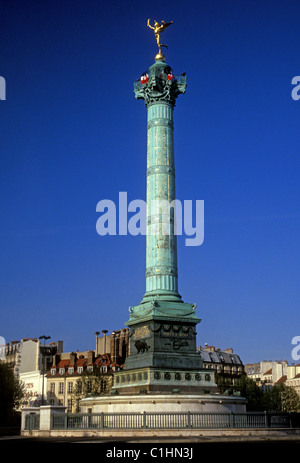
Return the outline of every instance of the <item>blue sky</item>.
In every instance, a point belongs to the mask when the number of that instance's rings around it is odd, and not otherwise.
[[[47,334],[54,340],[63,340],[66,351],[95,348],[94,331],[121,329],[128,319],[128,306],[139,304],[145,291],[145,236],[99,236],[96,232],[96,204],[103,199],[118,200],[119,191],[127,191],[129,200],[145,198],[146,176],[146,110],[143,102],[134,100],[133,83],[153,63],[157,49],[153,33],[146,25],[148,18],[175,22],[164,34],[166,61],[178,75],[186,71],[188,85],[185,95],[178,98],[174,114],[175,128],[176,195],[179,200],[205,200],[205,240],[200,247],[186,247],[182,236],[178,240],[179,289],[185,302],[197,302],[197,314],[202,320],[198,327],[198,344],[207,343],[221,348],[232,347],[245,362],[285,359],[291,362],[292,338],[300,334],[299,311],[299,236],[300,232],[299,189],[300,102],[291,98],[292,78],[300,74],[299,40],[299,2],[291,0],[247,1],[152,1],[148,3],[134,1],[20,1],[8,0],[1,3],[1,74],[6,80],[6,101],[0,101],[1,133],[0,187],[1,191],[1,268],[0,275],[1,335],[8,341]]]

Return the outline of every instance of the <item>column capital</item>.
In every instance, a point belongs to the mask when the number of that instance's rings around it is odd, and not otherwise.
[[[187,85],[185,72],[179,76],[173,74],[171,67],[167,64],[160,60],[158,60],[149,68],[149,72],[145,72],[134,84],[134,91],[136,99],[144,99],[146,107],[147,107],[153,104],[162,103],[167,103],[175,107],[175,101],[179,94],[184,94]]]

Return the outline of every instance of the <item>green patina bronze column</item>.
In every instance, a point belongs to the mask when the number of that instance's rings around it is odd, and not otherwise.
[[[126,324],[130,329],[130,355],[126,358],[124,371],[116,373],[113,390],[118,393],[130,393],[145,392],[168,393],[178,388],[181,392],[198,393],[201,387],[209,390],[215,387],[209,375],[201,374],[202,362],[196,351],[196,325],[201,321],[196,315],[196,304],[184,303],[178,291],[177,245],[175,232],[174,209],[163,206],[174,205],[175,197],[174,128],[173,113],[177,97],[186,91],[186,75],[174,76],[171,67],[167,64],[161,50],[160,33],[172,23],[155,23],[153,28],[148,21],[148,26],[154,30],[159,52],[155,57],[155,62],[143,76],[134,83],[135,98],[144,100],[147,111],[147,225],[146,248],[146,291],[140,304],[129,308],[130,318]]]
[[[174,133],[173,112],[177,95],[185,92],[186,80],[182,75],[180,78],[173,76],[171,68],[160,58],[149,70],[149,81],[145,83],[136,83],[135,88],[136,99],[144,99],[147,110],[147,225],[146,252],[146,293],[144,297],[144,301],[155,298],[177,301],[181,299],[178,289],[177,248],[174,218],[174,209],[167,206],[175,203],[175,174],[174,151]]]

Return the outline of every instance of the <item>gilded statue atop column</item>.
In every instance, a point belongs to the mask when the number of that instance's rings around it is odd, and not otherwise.
[[[160,34],[168,27],[173,23],[173,21],[169,22],[161,21],[160,25],[155,19],[154,22],[154,26],[150,26],[150,19],[148,19],[147,24],[148,27],[154,30],[155,38],[159,49],[159,53],[155,56],[156,61],[157,60],[159,59],[164,60],[164,56],[161,50],[161,47],[165,47],[168,48],[168,46],[160,43]]]

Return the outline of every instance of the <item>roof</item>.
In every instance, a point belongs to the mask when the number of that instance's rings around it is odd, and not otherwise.
[[[106,366],[108,371],[112,369],[112,367],[120,367],[116,362],[112,363],[109,354],[105,354],[103,355],[99,355],[91,364],[88,358],[81,356],[78,359],[75,355],[75,363],[70,359],[63,359],[58,361],[57,365],[53,365],[50,370],[46,376],[48,377],[63,376],[77,376],[83,373],[81,372],[77,371],[79,367],[83,367],[84,372],[89,366],[95,366],[97,369],[102,366]],[[69,372],[69,368],[73,367],[73,372]],[[65,369],[64,373],[60,373],[60,369]],[[52,373],[54,369],[56,370],[55,374]]]
[[[69,366],[70,362],[69,358],[68,360],[62,360],[58,363],[58,367],[61,368]]]
[[[98,356],[95,360],[94,364],[100,366],[117,365],[116,363],[112,364],[111,361],[110,356],[108,354],[104,354],[99,356]]]
[[[278,380],[274,383],[276,384],[283,383],[285,383],[287,379],[287,376],[285,375],[283,376]]]
[[[215,363],[230,364],[243,365],[241,360],[239,356],[237,354],[225,352],[223,351],[212,351],[200,350],[199,354],[201,358],[204,362]]]

